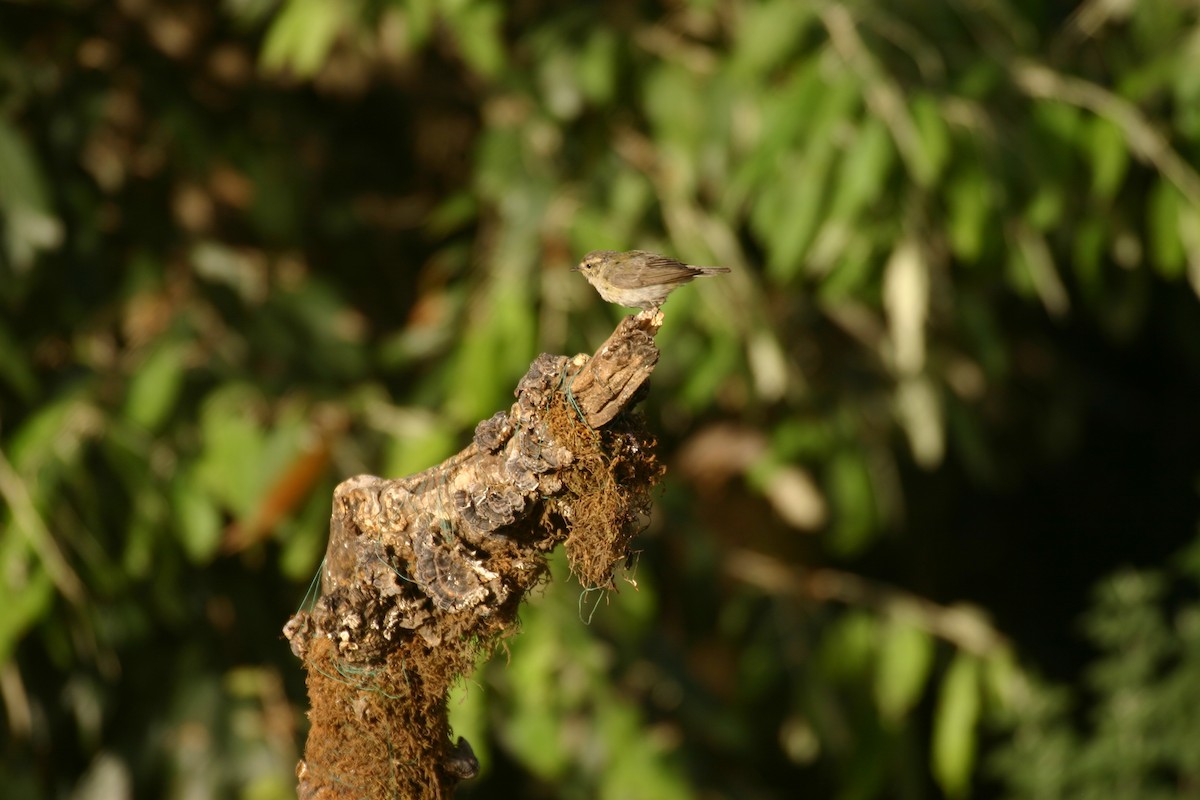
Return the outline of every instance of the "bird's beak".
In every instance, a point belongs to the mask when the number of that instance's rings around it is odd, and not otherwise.
[[[581,271],[582,267],[581,265],[577,265],[573,267],[568,271]]]

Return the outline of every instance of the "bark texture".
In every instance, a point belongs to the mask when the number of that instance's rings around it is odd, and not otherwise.
[[[654,442],[631,409],[659,357],[653,340],[662,316],[645,313],[625,318],[593,357],[540,355],[517,386],[514,406],[478,424],[472,444],[440,465],[413,476],[394,480],[364,475],[346,480],[335,489],[321,594],[311,608],[292,617],[283,631],[307,671],[311,727],[303,759],[297,768],[299,798],[443,798],[479,768],[468,742],[451,739],[446,710],[447,692],[514,623],[521,599],[546,573],[546,554],[562,542],[574,573],[587,587],[612,587],[614,569],[628,557],[630,541],[649,508],[650,492],[663,473],[654,455]]]

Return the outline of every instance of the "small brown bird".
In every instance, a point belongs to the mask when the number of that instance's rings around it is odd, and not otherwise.
[[[598,292],[604,300],[624,306],[645,309],[658,309],[674,289],[698,277],[730,272],[729,268],[692,266],[665,256],[638,250],[623,252],[601,250],[588,253],[574,271],[579,271]]]

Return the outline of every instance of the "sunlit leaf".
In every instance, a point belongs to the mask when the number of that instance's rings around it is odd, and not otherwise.
[[[742,10],[736,32],[730,67],[732,72],[756,79],[781,64],[801,39],[815,20],[812,9],[786,0],[772,0],[746,5]]]
[[[618,39],[612,31],[601,29],[592,32],[579,55],[578,68],[579,87],[591,102],[600,105],[606,105],[616,97],[619,65]]]
[[[222,520],[219,510],[211,498],[203,491],[197,478],[191,474],[185,474],[171,483],[171,499],[175,528],[186,553],[195,563],[204,563],[211,559],[220,543]]]
[[[269,476],[264,475],[263,460],[266,444],[264,431],[258,417],[261,399],[250,387],[230,385],[207,397],[201,411],[201,428],[205,445],[204,450],[196,464],[196,476],[213,496],[240,517],[249,517],[255,506],[260,490]]]
[[[404,16],[405,29],[408,33],[408,43],[410,47],[417,48],[427,43],[435,30],[437,15],[437,0],[409,0],[402,5]]]
[[[327,56],[344,24],[347,5],[331,0],[287,0],[286,4],[271,25],[264,43],[261,57],[264,68],[275,70],[289,69],[304,77],[311,76],[323,66]]]
[[[1151,260],[1157,271],[1165,277],[1174,278],[1182,276],[1186,265],[1186,252],[1180,232],[1181,217],[1184,207],[1184,201],[1177,189],[1165,179],[1159,179],[1151,189],[1146,212],[1147,242]],[[1192,219],[1191,225],[1200,225],[1200,219]]]
[[[830,217],[851,222],[873,201],[881,199],[881,191],[887,180],[896,156],[895,148],[887,128],[882,121],[874,117],[868,117],[863,122],[853,143],[842,156],[836,178],[833,183],[834,189]]]
[[[176,343],[166,342],[155,347],[146,359],[135,371],[130,381],[125,404],[125,415],[131,422],[153,432],[160,428],[174,409],[181,389],[185,370],[185,349]]]
[[[814,237],[825,212],[826,186],[831,169],[830,159],[817,157],[807,159],[784,173],[778,194],[777,212],[771,222],[764,222],[760,233],[767,242],[768,269],[777,280],[787,280],[800,273],[804,265],[803,258]]]
[[[965,797],[969,789],[976,759],[977,735],[980,707],[979,662],[974,656],[960,651],[953,659],[942,682],[935,712],[932,751],[932,771],[940,786],[951,797]]]
[[[982,661],[982,684],[989,702],[998,710],[998,716],[1009,717],[1017,708],[1017,703],[1021,696],[1022,691],[1028,689],[1026,676],[1017,660],[1016,656],[1008,646],[998,648]]]
[[[899,622],[893,622],[884,626],[874,686],[876,699],[883,716],[894,724],[903,719],[918,701],[929,677],[932,666],[935,649],[932,637],[924,631],[912,625]]]
[[[673,142],[689,151],[702,138],[707,99],[705,95],[704,85],[693,72],[669,64],[665,64],[648,74],[646,82],[646,107],[658,139],[662,142]]]
[[[471,67],[484,76],[495,76],[506,62],[501,33],[503,19],[503,9],[499,4],[485,0],[474,0],[448,12],[449,26],[464,59]]]

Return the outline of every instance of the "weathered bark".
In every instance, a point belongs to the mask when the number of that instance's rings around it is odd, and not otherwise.
[[[475,658],[513,625],[521,599],[546,574],[545,553],[565,542],[573,572],[587,586],[612,586],[613,569],[622,562],[662,470],[654,458],[654,441],[628,409],[657,363],[658,351],[653,340],[662,316],[642,314],[624,319],[593,357],[538,356],[518,385],[514,406],[478,424],[472,444],[439,466],[400,480],[357,475],[335,489],[321,594],[310,610],[297,613],[284,631],[307,672],[312,724],[303,760],[297,766],[299,798],[444,798],[460,780],[474,775],[478,765],[466,741],[451,742],[445,706],[448,689],[474,666]]]

